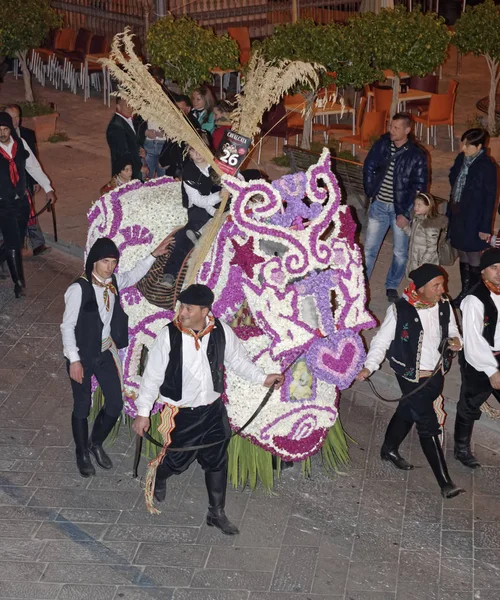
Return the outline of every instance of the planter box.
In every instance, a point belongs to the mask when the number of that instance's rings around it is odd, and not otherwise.
[[[35,132],[37,140],[37,142],[41,142],[48,141],[49,137],[55,134],[56,130],[56,124],[59,114],[55,112],[50,114],[23,119],[24,121],[29,127],[31,125]]]

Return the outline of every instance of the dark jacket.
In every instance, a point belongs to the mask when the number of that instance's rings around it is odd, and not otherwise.
[[[415,142],[410,137],[406,144],[397,150],[394,156],[393,186],[394,194],[394,206],[396,215],[403,215],[409,219],[417,191],[427,191],[428,183],[428,164],[426,152]],[[378,193],[389,165],[391,154],[390,149],[391,145],[390,134],[388,133],[380,137],[370,150],[365,160],[363,168],[364,187],[366,195],[373,201]]]
[[[20,126],[19,129],[21,138],[25,140],[34,156],[38,159],[38,152],[36,136],[35,131],[26,127]],[[33,194],[33,187],[37,182],[28,174],[30,173],[26,173],[26,179],[27,187],[31,194]]]
[[[143,164],[139,153],[141,148],[137,135],[130,126],[119,114],[115,113],[107,127],[106,136],[111,155],[111,177],[120,171],[119,167],[122,163],[122,159],[130,160],[133,171],[132,178],[142,180],[141,168]]]
[[[489,245],[479,238],[479,233],[491,233],[493,216],[497,192],[497,168],[493,160],[484,151],[470,166],[460,200],[457,204],[451,198],[448,207],[448,216],[449,220],[448,233],[452,247],[467,252],[483,251]],[[459,153],[450,171],[449,178],[452,191],[464,160],[464,153]]]

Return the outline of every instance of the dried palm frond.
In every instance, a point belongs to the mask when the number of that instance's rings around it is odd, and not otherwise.
[[[321,65],[299,61],[282,60],[272,63],[266,61],[261,52],[255,52],[252,56],[245,79],[244,94],[237,96],[238,106],[230,116],[233,123],[233,129],[242,135],[252,138],[259,130],[264,112],[279,102],[282,96],[297,84],[302,84],[306,87],[315,90],[319,85],[318,71],[326,69]]]
[[[163,90],[149,72],[147,66],[142,63],[135,53],[134,48],[133,35],[127,27],[123,33],[118,34],[114,37],[109,58],[99,59],[108,68],[112,77],[118,82],[119,88],[118,95],[126,100],[129,105],[146,120],[155,121],[164,132],[166,137],[178,143],[184,142],[198,151],[209,164],[220,174],[222,173],[215,162],[213,155],[200,136],[177,106]]]

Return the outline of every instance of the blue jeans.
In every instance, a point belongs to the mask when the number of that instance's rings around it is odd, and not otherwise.
[[[166,170],[159,166],[158,161],[160,155],[164,144],[164,139],[163,141],[153,140],[146,138],[144,144],[144,148],[146,152],[146,156],[145,161],[147,166],[149,170],[149,177],[150,179],[163,176]]]
[[[372,271],[381,246],[389,227],[392,229],[393,239],[393,257],[391,265],[387,275],[385,285],[386,289],[396,289],[404,276],[408,253],[409,236],[401,229],[396,224],[396,216],[393,204],[384,202],[375,199],[371,204],[368,214],[368,225],[365,238],[364,252],[365,256],[366,274],[368,279],[371,277]]]

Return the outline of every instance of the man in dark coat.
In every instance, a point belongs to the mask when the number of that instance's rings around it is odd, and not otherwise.
[[[148,170],[141,159],[145,157],[145,151],[140,145],[138,138],[137,131],[133,119],[133,110],[123,98],[117,98],[116,112],[108,125],[106,132],[106,136],[111,155],[111,176],[116,175],[119,164],[123,164],[123,159],[129,160],[132,165],[133,171],[132,178],[141,180],[148,175]]]
[[[19,137],[25,140],[34,156],[38,159],[38,151],[35,131],[25,127],[21,124],[22,115],[20,106],[15,104],[10,104],[5,107],[5,111],[12,117],[13,124]],[[48,252],[52,249],[46,245],[44,236],[39,224],[38,218],[29,221],[27,230],[29,240],[33,249],[33,255],[38,256]],[[35,181],[31,175],[27,174],[26,183],[27,190],[31,197],[33,209],[35,207],[34,196],[40,189],[40,185]]]
[[[448,230],[452,247],[458,250],[459,255],[462,290],[453,303],[457,308],[468,292],[480,279],[480,253],[488,247],[488,240],[490,236],[497,193],[497,167],[495,162],[486,152],[484,146],[487,139],[487,132],[479,127],[466,131],[462,136],[462,152],[457,156],[449,175],[451,194],[448,210],[449,225]]]
[[[408,224],[411,210],[417,191],[426,192],[428,185],[428,169],[427,156],[424,150],[410,138],[411,126],[411,118],[405,113],[397,113],[392,119],[389,133],[383,135],[372,147],[364,163],[363,169],[365,193],[371,201],[368,217],[368,224],[364,248],[367,279],[370,278],[379,250],[390,226],[393,234],[393,259],[387,275],[385,284],[388,300],[393,303],[399,298],[397,288],[404,275],[408,251],[408,237],[404,230]]]

